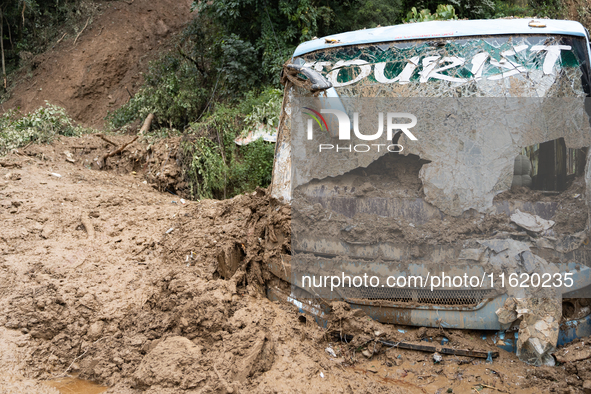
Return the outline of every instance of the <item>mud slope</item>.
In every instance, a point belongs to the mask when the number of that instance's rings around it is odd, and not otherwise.
[[[161,193],[144,181],[154,163],[142,161],[141,156],[156,157],[145,153],[140,142],[130,146],[128,155],[110,157],[107,170],[93,170],[88,160],[103,155],[109,144],[95,136],[79,138],[60,138],[50,145],[34,145],[21,152],[0,159],[0,328],[0,393],[57,393],[43,382],[65,376],[75,376],[109,386],[109,393],[126,394],[153,393],[441,393],[496,393],[583,392],[584,385],[591,385],[591,371],[587,357],[571,357],[583,342],[558,351],[567,358],[560,367],[532,368],[518,361],[515,355],[496,348],[491,338],[483,340],[480,333],[383,325],[341,303],[335,303],[326,328],[301,315],[290,303],[272,302],[265,297],[265,285],[289,292],[289,288],[264,270],[270,254],[263,246],[271,227],[284,231],[291,212],[285,207],[275,208],[263,189],[225,201],[185,201],[169,193]],[[375,338],[438,345],[445,336],[451,347],[500,352],[492,365],[480,359],[444,355],[441,363],[434,363],[431,354],[382,346]],[[236,250],[236,274],[224,276],[220,257]],[[340,332],[353,335],[353,340],[341,341],[334,335]],[[122,143],[130,138],[122,135],[115,142]],[[164,140],[170,147],[175,141]]]
[[[140,88],[142,80],[141,72],[147,70],[148,62],[156,58],[166,48],[172,36],[180,31],[193,16],[190,12],[191,0],[136,0],[132,1],[104,1],[99,3],[99,13],[82,33],[74,46],[75,35],[69,34],[55,48],[37,56],[31,61],[32,75],[23,70],[9,100],[2,104],[4,110],[20,107],[23,112],[34,110],[46,101],[65,107],[68,113],[76,120],[87,126],[100,127],[107,112],[120,106],[129,99],[128,88],[132,95]]]

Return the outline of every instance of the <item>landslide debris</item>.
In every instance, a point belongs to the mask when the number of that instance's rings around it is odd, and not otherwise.
[[[515,355],[502,351],[492,366],[478,360],[444,355],[440,364],[434,364],[430,354],[385,347],[373,340],[377,337],[393,341],[426,341],[435,344],[447,337],[450,346],[481,350],[497,350],[490,338],[482,341],[480,333],[433,329],[417,329],[380,324],[343,303],[335,303],[327,328],[320,326],[289,303],[269,301],[265,296],[265,283],[274,283],[264,264],[281,253],[289,253],[290,210],[261,190],[227,200],[180,201],[179,197],[143,183],[142,163],[135,168],[130,160],[113,156],[106,170],[94,169],[84,161],[108,149],[100,146],[68,162],[62,152],[76,144],[92,146],[101,138],[86,136],[79,139],[60,138],[51,145],[30,147],[34,152],[9,155],[0,161],[0,220],[4,223],[0,244],[0,392],[56,393],[42,381],[70,375],[110,386],[109,393],[290,392],[375,392],[424,393],[450,388],[455,392],[467,392],[481,384],[512,392],[535,392],[548,387],[563,389],[566,383],[539,378],[526,382],[523,378],[537,372],[517,360]],[[567,373],[573,388],[582,388],[567,365],[555,368]],[[226,263],[226,253],[237,249],[239,258]],[[355,336],[351,342],[334,336],[339,333]],[[125,143],[130,136],[116,136],[116,143]],[[92,239],[82,219],[95,230]],[[137,142],[125,151],[133,155]],[[224,264],[235,272],[219,270]],[[325,350],[330,347],[336,357]]]
[[[131,1],[101,1],[96,4],[98,14],[75,41],[75,35],[69,34],[51,50],[33,57],[29,62],[29,66],[22,69],[19,81],[12,91],[9,99],[3,103],[3,111],[17,108],[24,113],[30,112],[44,105],[45,101],[64,107],[69,115],[85,126],[102,127],[107,112],[119,107],[138,91],[143,82],[142,72],[147,70],[149,61],[156,59],[175,35],[192,19],[193,15],[189,10],[193,0],[135,0]]]

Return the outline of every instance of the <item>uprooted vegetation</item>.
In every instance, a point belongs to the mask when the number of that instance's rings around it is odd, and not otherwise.
[[[16,111],[8,111],[0,117],[0,156],[14,150],[29,155],[42,154],[46,149],[39,144],[53,143],[60,136],[81,136],[81,139],[66,139],[59,143],[69,145],[60,152],[78,164],[95,169],[115,168],[119,172],[134,171],[142,175],[159,190],[169,192],[185,198],[197,199],[208,198],[227,198],[253,190],[259,186],[266,187],[270,184],[273,159],[274,145],[261,140],[254,141],[247,145],[239,146],[233,141],[266,122],[272,124],[277,121],[271,115],[278,99],[278,91],[271,90],[250,98],[238,107],[232,108],[220,105],[212,115],[207,116],[200,122],[192,124],[191,128],[182,133],[176,130],[161,129],[141,136],[136,141],[132,141],[134,137],[125,133],[131,131],[127,127],[123,133],[104,133],[77,125],[65,112],[63,108],[48,103],[35,111],[24,115]],[[109,152],[113,153],[119,148],[126,148],[113,157],[106,160]]]

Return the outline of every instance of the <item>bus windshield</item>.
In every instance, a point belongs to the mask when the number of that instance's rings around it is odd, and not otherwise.
[[[586,48],[586,40],[580,37],[555,35],[506,35],[430,40],[396,41],[383,43],[343,46],[308,53],[295,60],[322,73],[331,83],[341,97],[584,97],[589,96],[589,58]]]

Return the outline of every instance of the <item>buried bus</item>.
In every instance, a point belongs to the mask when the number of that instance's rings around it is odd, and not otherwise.
[[[551,353],[558,344],[589,334],[590,305],[587,289],[591,285],[588,202],[591,173],[587,166],[591,132],[589,117],[590,74],[589,36],[577,21],[504,19],[500,20],[423,22],[344,33],[300,44],[284,69],[281,80],[286,84],[274,161],[271,196],[292,206],[291,235],[272,229],[266,241],[270,250],[282,243],[276,240],[291,236],[291,249],[269,254],[269,268],[280,280],[269,286],[269,297],[287,299],[320,318],[330,310],[329,300],[342,299],[380,322],[419,326],[506,331],[521,334],[501,342],[517,351],[521,359],[537,365],[552,363]]]

